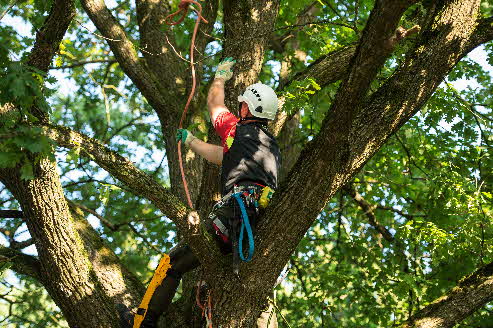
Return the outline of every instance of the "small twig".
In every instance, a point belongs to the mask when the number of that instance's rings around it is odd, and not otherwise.
[[[298,27],[303,27],[311,25],[324,25],[326,24],[338,26],[342,26],[357,31],[355,32],[359,32],[356,28],[350,25],[345,23],[333,22],[333,21],[329,19],[325,19],[323,20],[315,21],[297,24],[290,25],[279,27],[273,31],[277,31],[287,29],[292,29]]]
[[[15,4],[16,4],[17,0],[12,0],[8,8],[4,11],[0,17],[0,22],[6,14],[10,11]]]
[[[165,35],[167,42],[170,46],[176,55],[184,61],[190,64],[191,64],[191,62],[183,57],[175,48],[169,40],[168,36],[167,35],[166,33]]]
[[[309,293],[305,282],[303,278],[303,274],[302,274],[301,270],[296,262],[292,259],[291,258],[290,262],[292,266],[296,269],[296,275],[301,284],[301,286],[306,296],[308,297]]]
[[[424,174],[425,174],[426,177],[429,178],[429,175],[419,166],[417,164],[413,158],[409,150],[405,145],[401,139],[399,138],[398,134],[395,134],[395,136],[401,146],[404,150],[407,156],[410,163],[411,163]]]
[[[75,20],[76,23],[80,25],[80,26],[88,31],[92,34],[98,37],[106,40],[116,42],[120,42],[124,40],[119,40],[108,38],[97,33],[92,31],[81,23],[79,20]]]
[[[353,21],[353,25],[356,30],[357,28],[358,19],[359,13],[359,0],[355,0],[355,17]]]
[[[376,209],[385,210],[391,211],[398,214],[403,217],[408,219],[412,219],[418,217],[425,217],[428,215],[422,214],[413,214],[413,215],[405,213],[403,211],[396,209],[392,207],[385,206],[378,204],[377,203]]]
[[[94,210],[87,207],[81,204],[73,202],[74,201],[67,201],[76,207],[80,208],[83,211],[87,213],[89,213],[93,215],[100,220],[103,225],[107,226],[110,230],[114,231],[118,230],[117,229],[114,224],[113,224],[99,214]]]
[[[0,135],[0,140],[4,140],[13,138],[20,135],[20,133],[16,132],[11,132],[13,133],[4,134]]]
[[[164,160],[167,156],[168,155],[164,154],[161,160],[159,165],[158,166],[154,171],[152,174],[153,177],[156,177],[160,169],[161,169],[164,162]]]
[[[117,62],[116,59],[94,59],[96,60],[91,60],[76,62],[72,64],[63,66],[58,66],[60,67],[54,66],[50,67],[49,69],[55,70],[58,69],[66,69],[78,67],[83,66],[88,64],[97,63],[108,63],[112,64]]]
[[[91,178],[90,178],[90,179],[78,181],[73,181],[75,182],[68,183],[62,186],[63,189],[72,187],[77,186],[81,184],[84,184],[92,182],[100,182]]]
[[[325,0],[323,1],[325,5],[331,9],[339,18],[344,20],[346,18],[342,16],[332,5],[329,1],[325,1]]]
[[[134,233],[141,238],[144,242],[145,243],[150,247],[156,251],[157,253],[161,254],[162,252],[162,251],[158,249],[155,245],[151,244],[143,235],[139,233],[137,229],[130,223],[127,224]]]
[[[284,316],[281,312],[280,310],[273,300],[269,297],[269,301],[274,307],[281,317],[285,323],[288,327],[288,328],[292,328],[291,327],[288,322]]]
[[[108,138],[104,139],[103,138],[103,143],[107,143],[117,135],[125,129],[135,125],[139,125],[140,124],[135,122],[137,121],[144,117],[142,114],[138,116],[130,120],[130,121],[116,129]]]

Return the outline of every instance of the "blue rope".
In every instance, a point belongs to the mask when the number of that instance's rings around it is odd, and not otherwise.
[[[242,222],[240,230],[239,239],[239,253],[240,257],[243,261],[248,262],[252,260],[254,249],[254,244],[253,233],[250,224],[248,216],[243,201],[241,197],[242,192],[239,192],[232,195],[235,197],[239,205],[241,211],[242,217]],[[249,245],[248,256],[245,260],[243,253],[242,243],[245,229],[246,229],[248,237]]]

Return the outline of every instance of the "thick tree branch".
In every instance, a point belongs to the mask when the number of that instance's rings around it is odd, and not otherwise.
[[[42,71],[48,71],[53,58],[58,51],[60,43],[69,25],[76,13],[74,1],[68,0],[56,0],[53,4],[51,8],[50,14],[44,23],[42,28],[37,32],[35,44],[29,55],[27,64],[36,68]]]
[[[59,146],[69,148],[75,148],[80,147],[82,155],[89,157],[104,169],[131,189],[137,194],[147,198],[169,218],[174,222],[179,230],[195,253],[200,259],[202,264],[210,270],[217,270],[218,266],[217,259],[219,251],[214,243],[209,243],[204,236],[200,226],[201,224],[199,215],[194,211],[186,207],[170,190],[165,188],[157,182],[150,176],[136,167],[132,162],[93,139],[64,127],[49,125],[43,125],[44,134],[56,142]]]
[[[287,86],[296,81],[301,81],[307,79],[314,79],[322,88],[343,78],[344,74],[346,74],[351,58],[353,57],[357,47],[354,45],[339,49],[324,56],[323,56],[309,66],[303,71],[294,74],[291,78],[283,80],[275,92],[280,92]],[[275,136],[279,136],[287,121],[289,121],[298,113],[292,113],[289,115],[286,111],[279,110],[276,116],[276,119],[268,126]],[[281,106],[287,100],[281,96],[280,101]]]
[[[419,311],[403,324],[398,327],[403,328],[449,328],[453,327],[481,307],[493,300],[493,262],[483,267],[464,279],[453,289],[445,295],[439,298]]]
[[[354,66],[372,75],[386,53],[380,51],[380,59],[372,60],[356,59],[348,80],[342,87],[333,106],[324,121],[320,132],[305,148],[288,177],[275,194],[257,234],[261,237],[256,244],[257,257],[253,258],[253,266],[265,277],[262,282],[249,281],[259,288],[268,281],[273,283],[294,249],[331,197],[378,151],[385,141],[419,110],[456,63],[471,50],[467,44],[477,24],[476,20],[479,9],[480,0],[448,1],[433,13],[433,21],[420,36],[414,50],[410,51],[408,58],[382,87],[363,102],[354,99],[365,87],[368,76],[360,76],[360,72],[354,72]],[[387,30],[386,34],[396,27],[399,15],[392,13],[388,16],[393,23],[387,22],[377,28]],[[376,39],[373,45],[383,45],[388,38],[379,39],[375,36],[368,35],[366,40]],[[369,21],[369,26],[382,19],[382,15],[373,13]],[[372,46],[363,41],[355,58]],[[355,104],[360,107],[355,114],[346,114],[354,110]],[[374,10],[388,10],[377,5]],[[368,62],[372,68],[359,66]],[[366,56],[371,57],[371,50]]]
[[[23,218],[24,216],[22,212],[23,211],[13,210],[0,210],[0,218]]]
[[[471,50],[478,46],[487,42],[493,40],[493,17],[483,19],[479,20],[479,21],[474,34],[470,40],[469,45]]]
[[[350,63],[347,78],[343,82],[334,102],[332,109],[335,115],[342,115],[337,119],[350,122],[353,116],[357,111],[368,90],[370,84],[374,79],[387,58],[393,50],[402,33],[396,33],[397,26],[403,13],[414,1],[377,0],[369,18],[354,56]]]
[[[277,89],[278,93],[295,81],[302,81],[306,79],[314,79],[321,88],[323,88],[343,78],[348,71],[352,59],[356,53],[357,45],[350,45],[334,51],[319,58],[302,71],[298,72],[288,79],[283,80]],[[279,111],[276,118],[271,125],[270,128],[274,135],[279,135],[283,126],[287,121],[291,120],[296,113],[289,115],[285,112]],[[410,35],[419,31],[419,28],[416,26],[408,30],[401,28],[397,29],[396,33],[389,39],[389,43],[393,48],[400,41]],[[280,102],[283,104],[285,99],[281,98]]]
[[[291,78],[284,81],[277,89],[277,91],[281,91],[288,85],[296,81],[301,81],[310,78],[314,79],[322,88],[339,80],[342,79],[348,68],[351,59],[354,55],[356,50],[357,45],[351,45],[336,50],[326,55],[322,56],[308,66],[302,71],[296,73]]]
[[[279,91],[294,81],[300,81],[309,78],[313,78],[322,88],[343,78],[349,67],[351,60],[355,54],[358,45],[349,45],[321,57],[311,64],[304,70],[293,75],[290,79],[285,81],[279,85],[278,90]],[[398,28],[386,43],[392,49],[402,40],[410,35],[419,31],[419,27],[416,26],[408,30],[403,29],[402,27]],[[371,56],[368,52],[365,56]]]
[[[166,36],[161,27],[166,26],[164,20],[170,12],[170,5],[164,1],[154,0],[136,0],[137,16],[142,47],[142,51],[147,64],[160,78],[159,82],[164,86],[169,95],[174,94],[170,92],[180,88],[184,89],[185,63],[177,57],[174,53],[170,42],[175,43],[175,39],[172,33],[167,32]],[[177,110],[182,106],[176,106],[175,110]]]
[[[11,264],[10,270],[11,269],[19,274],[23,274],[31,277],[37,280],[42,283],[41,267],[38,259],[33,256],[28,255],[24,254],[18,250],[10,248],[0,245],[0,268],[6,265]]]
[[[167,111],[167,106],[174,100],[162,96],[166,94],[165,89],[160,88],[157,80],[140,62],[134,45],[127,37],[122,27],[106,6],[103,0],[82,0],[81,2],[84,9],[92,21],[101,33],[106,39],[115,57],[126,74],[132,80],[156,111],[159,116],[166,120],[170,119]]]
[[[227,95],[226,104],[229,108],[236,110],[236,99],[238,94],[243,91],[245,87],[256,82],[262,67],[265,49],[273,30],[280,4],[280,0],[260,1],[247,0],[243,1],[227,0],[223,1],[224,21],[224,35],[225,41],[223,55],[225,57],[233,57],[237,62],[234,68],[234,74],[232,79],[227,83],[226,87],[229,91]]]

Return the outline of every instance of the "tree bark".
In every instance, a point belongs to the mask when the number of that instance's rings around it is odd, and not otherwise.
[[[490,19],[479,20],[478,16],[479,0],[440,1],[430,13],[431,17],[406,60],[386,83],[373,94],[369,94],[369,86],[394,48],[392,41],[402,14],[415,1],[377,0],[359,44],[341,50],[339,65],[332,55],[321,59],[293,79],[313,77],[322,84],[343,78],[340,89],[319,134],[307,145],[285,181],[276,193],[259,229],[256,239],[256,253],[252,262],[240,265],[241,281],[232,274],[230,258],[221,256],[209,236],[200,232],[200,216],[205,214],[213,196],[210,186],[218,171],[197,161],[194,188],[210,192],[200,201],[201,207],[195,211],[182,204],[183,194],[163,187],[128,161],[101,144],[76,132],[41,122],[46,134],[63,147],[81,147],[82,153],[92,159],[136,193],[150,200],[173,221],[203,265],[206,279],[213,292],[214,325],[225,327],[253,327],[279,274],[299,242],[330,198],[375,154],[385,141],[419,110],[458,61],[476,46],[493,38]],[[17,169],[0,169],[0,178],[20,203],[39,255],[39,259],[19,257],[18,271],[38,277],[61,309],[72,327],[118,327],[114,303],[137,304],[143,292],[142,286],[119,262],[117,258],[104,244],[76,209],[70,209],[65,199],[55,164],[46,158],[35,166],[35,179],[23,181]],[[102,34],[106,37],[117,60],[158,114],[165,137],[168,159],[176,165],[172,172],[173,189],[179,184],[173,131],[182,101],[175,98],[183,92],[169,90],[180,86],[171,71],[183,77],[185,69],[171,54],[160,58],[147,58],[144,64],[138,57],[135,48],[101,0],[82,0],[83,6]],[[272,32],[280,1],[224,1],[224,22],[225,34],[224,55],[237,59],[234,78],[228,84],[228,105],[232,108],[236,95],[247,85],[255,82],[262,66],[266,45]],[[492,299],[492,269],[490,264],[465,280],[445,297],[422,310],[402,327],[423,327],[431,321],[435,327],[450,327]],[[158,30],[155,25],[162,22],[162,15],[170,10],[161,1],[138,1],[139,21],[142,37],[154,51],[167,48],[162,34],[153,39]],[[47,69],[63,35],[58,27],[53,39],[48,27],[33,49],[30,62],[40,69]],[[56,8],[70,8],[62,14],[65,31],[74,13],[73,4],[57,0],[47,21],[52,23]],[[162,82],[154,72],[169,74]],[[454,314],[450,309],[460,303],[462,308]],[[41,57],[41,51],[49,51],[52,57]],[[213,7],[209,13],[214,20],[217,7]],[[0,249],[1,255],[11,258],[6,250]],[[49,46],[37,46],[50,39]],[[201,47],[207,43],[203,38]]]
[[[93,229],[85,222],[72,216],[64,195],[55,163],[46,156],[35,160],[31,154],[25,153],[33,166],[34,179],[24,180],[19,171],[19,165],[13,168],[0,170],[0,179],[20,204],[27,227],[36,247],[38,258],[18,254],[14,260],[14,268],[39,280],[62,311],[69,325],[76,327],[114,327],[118,325],[118,318],[114,307],[115,303],[127,303],[138,298],[142,292],[142,286],[127,270],[122,267],[114,254],[107,248],[102,246],[102,241],[95,238]],[[50,14],[37,35],[36,42],[28,58],[27,64],[46,72],[75,13],[74,1],[59,0],[54,2]],[[47,122],[49,116],[34,106],[30,111],[42,122]]]
[[[485,304],[493,300],[493,263],[490,263],[462,280],[459,284],[445,295],[439,298],[424,308],[414,315],[407,321],[399,326],[401,328],[450,328],[459,323]]]

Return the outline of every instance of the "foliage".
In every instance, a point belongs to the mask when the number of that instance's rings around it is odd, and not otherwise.
[[[448,81],[440,86],[422,111],[387,142],[349,185],[371,204],[377,220],[393,235],[393,240],[385,240],[370,224],[367,215],[344,189],[329,202],[298,247],[290,262],[289,276],[277,289],[277,304],[292,327],[387,327],[404,320],[453,286],[464,276],[493,260],[492,202],[493,197],[492,120],[493,105],[491,71],[469,58],[464,58],[448,76]],[[26,66],[26,53],[33,43],[34,35],[19,35],[13,26],[0,22],[0,105],[13,101],[17,108],[0,128],[0,168],[19,166],[25,179],[33,178],[32,163],[53,153],[53,145],[35,129],[26,127],[36,120],[24,110],[34,104],[50,115],[52,123],[66,126],[99,140],[134,162],[164,185],[170,185],[167,159],[164,153],[161,127],[153,110],[113,59],[106,42],[94,33],[87,17],[79,10],[48,76]],[[98,232],[128,267],[144,282],[148,282],[160,251],[168,251],[177,239],[174,227],[150,202],[126,189],[94,163],[80,155],[80,148],[69,151],[57,150],[55,154],[65,194],[70,201],[95,211],[87,217]],[[313,1],[282,1],[274,34],[282,37],[288,32],[297,32],[298,45],[288,45],[285,54],[268,50],[260,79],[278,85],[281,62],[289,57],[292,72],[297,72],[321,56],[359,39],[374,1],[319,0],[316,4],[318,11],[311,24],[297,26],[297,15]],[[0,289],[0,295],[12,288],[12,299],[22,301],[12,306],[13,314],[7,318],[8,304],[0,301],[0,318],[13,327],[65,327],[59,312],[38,284],[24,277],[14,283],[4,282]],[[314,79],[308,79],[292,85],[283,91],[287,101],[283,109],[289,114],[300,113],[298,137],[301,144],[307,143],[319,130],[339,85],[335,83],[322,89]],[[27,0],[14,5],[9,15],[19,17],[34,31],[41,26],[52,2]],[[134,3],[117,0],[111,8],[132,38],[135,48],[139,49]],[[411,41],[400,45],[372,85],[373,91],[390,76],[411,45]],[[200,94],[206,94],[207,79],[220,58],[220,45],[210,43],[203,62],[204,74]],[[492,320],[491,303],[461,323],[459,327],[485,327]],[[173,29],[177,51],[187,52],[192,20],[187,20],[185,25]],[[0,221],[0,228],[16,233],[17,240],[25,228],[19,218]],[[418,4],[407,12],[402,23],[410,27],[422,17],[422,8]],[[0,194],[2,208],[18,209],[18,205],[5,188]],[[484,47],[488,62],[493,65],[493,43]],[[100,63],[63,68],[85,60],[108,60]],[[458,90],[454,85],[464,79],[475,81],[463,90]],[[485,0],[482,6],[482,15],[491,15],[491,5]],[[222,26],[218,24],[211,35],[216,38],[222,37]],[[300,49],[304,52],[306,61],[294,55]],[[0,11],[6,9],[9,3],[2,1]],[[179,1],[171,1],[174,9]]]

